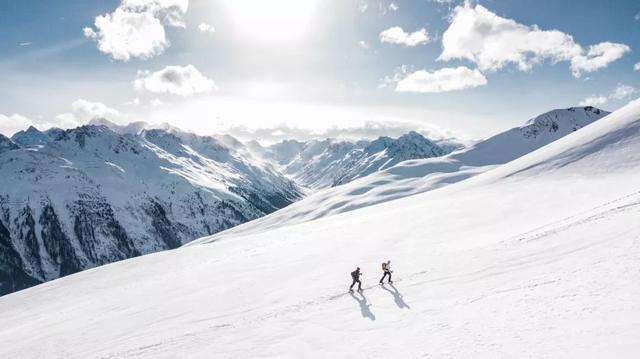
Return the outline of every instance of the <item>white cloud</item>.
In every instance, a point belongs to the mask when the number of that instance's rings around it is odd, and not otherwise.
[[[68,128],[73,128],[85,124],[94,119],[105,119],[114,120],[119,119],[122,115],[119,111],[100,102],[94,102],[83,99],[78,99],[71,104],[71,112],[60,114],[56,116],[55,127]]]
[[[608,99],[604,96],[598,96],[594,95],[586,98],[580,102],[579,103],[580,106],[601,106],[607,103]]]
[[[472,61],[483,71],[495,71],[509,64],[515,64],[520,70],[525,71],[546,60],[555,63],[563,61],[570,63],[573,75],[579,77],[582,72],[589,72],[604,68],[630,50],[627,45],[605,42],[594,45],[586,51],[574,41],[572,36],[557,30],[542,30],[535,25],[531,26],[523,25],[512,20],[498,16],[484,7],[467,2],[463,5],[457,6],[452,12],[450,25],[442,37],[443,50],[438,60],[466,59]]]
[[[363,49],[369,49],[369,45],[366,41],[362,40],[358,42],[359,46]]]
[[[158,72],[139,71],[136,79],[134,82],[134,87],[139,90],[146,90],[153,93],[166,93],[186,97],[211,92],[216,88],[214,82],[204,76],[191,64],[186,66],[168,66]]]
[[[392,2],[391,4],[390,2],[389,9],[393,11],[397,11],[399,8],[399,6]]]
[[[621,100],[636,93],[637,92],[635,88],[631,86],[622,84],[618,84],[608,95],[593,95],[586,98],[579,103],[580,106],[601,106],[606,104],[611,100]]]
[[[634,16],[634,20],[636,21],[640,21],[640,13],[638,13]]]
[[[419,70],[409,74],[398,82],[395,91],[398,92],[408,92],[431,93],[446,92],[487,85],[487,81],[483,74],[477,69],[472,70],[463,66],[455,68],[444,68],[431,72],[424,70]]]
[[[32,121],[26,117],[18,114],[8,115],[10,116],[0,114],[0,134],[10,137],[17,132],[25,129],[33,125]]]
[[[633,68],[634,68],[635,71],[640,71],[640,62],[639,62],[635,64]]]
[[[33,126],[41,130],[45,130],[54,127],[66,129],[80,126],[96,118],[103,118],[111,120],[118,120],[124,116],[118,110],[111,108],[100,102],[93,102],[82,99],[78,99],[71,104],[71,112],[60,114],[53,119],[33,118],[28,118],[19,114],[15,114],[8,116],[0,114],[0,133],[10,136],[19,131],[27,129],[29,126]]]
[[[213,33],[215,32],[215,28],[211,25],[206,23],[202,23],[198,25],[198,30],[202,33]]]
[[[151,12],[156,17],[169,26],[178,27],[186,27],[183,18],[187,11],[189,4],[189,0],[122,0],[121,7],[140,12]]]
[[[162,54],[171,44],[166,37],[165,26],[176,27],[185,27],[182,17],[188,9],[188,0],[122,0],[120,6],[113,12],[95,17],[94,28],[88,27],[83,29],[84,36],[97,42],[99,50],[117,60],[128,61],[132,58],[147,59]]]
[[[111,108],[100,102],[94,102],[88,101],[84,99],[78,99],[72,103],[71,107],[74,115],[82,122],[86,122],[95,118],[102,118],[111,119],[116,118],[122,116],[118,110]]]
[[[416,31],[412,33],[408,33],[404,31],[401,27],[396,26],[385,30],[380,33],[379,37],[381,42],[384,43],[398,44],[410,47],[413,47],[422,44],[427,44],[430,40],[429,35],[426,29],[421,29]]]
[[[57,115],[55,118],[55,126],[50,126],[52,127],[56,127],[65,129],[70,128],[74,128],[82,125],[83,123],[72,113],[64,113]]]
[[[611,63],[622,57],[626,52],[630,51],[630,47],[626,45],[608,42],[604,42],[596,45],[590,46],[589,51],[584,55],[580,55],[576,56],[571,59],[571,68],[574,76],[579,77],[582,72],[592,72],[606,67]]]
[[[622,84],[618,84],[617,86],[612,92],[609,96],[612,99],[616,99],[618,100],[623,99],[635,93],[637,91],[631,86]]]

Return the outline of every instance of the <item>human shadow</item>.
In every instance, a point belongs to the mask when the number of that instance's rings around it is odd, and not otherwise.
[[[359,303],[362,316],[371,320],[376,320],[376,318],[374,314],[370,309],[371,304],[368,304],[366,297],[362,294],[362,292],[359,293],[362,298],[362,299],[358,298],[355,294],[351,292],[350,294],[352,298],[356,300]]]
[[[382,285],[382,288],[386,291],[390,293],[394,298],[394,300],[397,306],[402,309],[407,308],[405,309],[410,309],[410,306],[404,301],[403,296],[397,289],[393,284],[388,283],[387,285],[394,289],[392,290],[388,289],[385,285]]]

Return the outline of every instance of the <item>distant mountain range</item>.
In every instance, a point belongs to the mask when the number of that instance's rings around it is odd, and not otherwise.
[[[269,146],[262,146],[256,142],[244,143],[230,136],[199,136],[170,128],[152,129],[142,122],[121,126],[102,120],[95,120],[89,125],[68,130],[54,129],[40,131],[33,127],[15,134],[12,138],[0,136],[0,295],[86,269],[139,255],[175,248],[197,238],[213,234],[263,216],[301,199],[308,190],[336,186],[390,167],[404,160],[426,158],[444,155],[448,151],[414,131],[396,139],[381,137],[373,141],[346,142],[331,139],[305,142],[287,141]]]
[[[260,156],[280,167],[281,171],[303,186],[314,189],[337,186],[391,167],[405,160],[429,158],[442,156],[456,148],[450,146],[442,147],[421,135],[412,131],[396,139],[381,137],[372,141],[363,140],[355,142],[339,141],[331,139],[302,142],[291,140],[285,141],[266,147],[262,147],[256,142],[249,144],[252,150]]]
[[[466,179],[488,171],[501,165],[526,155],[606,116],[610,113],[593,107],[575,107],[566,109],[559,109],[548,112],[529,120],[522,126],[511,129],[467,147],[459,149],[449,154],[437,157],[407,160],[342,185],[314,192],[302,200],[274,213],[224,232],[215,238],[243,233],[253,233],[276,227],[309,221],[330,216],[440,188]]]

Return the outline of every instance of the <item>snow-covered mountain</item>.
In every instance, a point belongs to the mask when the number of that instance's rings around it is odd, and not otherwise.
[[[314,189],[337,186],[388,168],[405,160],[430,158],[441,156],[447,153],[445,149],[416,132],[412,131],[396,139],[381,137],[372,141],[365,140],[354,142],[342,141],[331,139],[302,142],[291,140],[275,144],[266,148],[261,148],[254,144],[250,147],[264,157],[280,165],[283,172],[290,176],[303,186]]]
[[[279,226],[313,220],[436,189],[472,177],[515,159],[553,142],[606,116],[609,112],[592,107],[572,107],[574,108],[552,110],[529,120],[522,126],[511,129],[468,147],[440,157],[404,161],[386,169],[343,185],[318,191],[309,195],[303,200],[267,216],[231,229],[228,233],[249,233]]]
[[[247,234],[221,233],[176,250],[136,258],[87,271],[0,298],[0,307],[5,325],[0,326],[0,356],[13,358],[160,357],[206,358],[269,357],[329,357],[568,358],[635,358],[640,350],[640,260],[640,228],[637,221],[640,211],[640,101],[636,101],[599,121],[506,164],[447,187],[313,221]],[[350,273],[357,265],[363,269],[364,293],[349,294]],[[394,285],[379,286],[380,261],[392,260]]]
[[[262,216],[285,206],[300,198],[301,192],[297,185],[278,172],[270,165],[233,150],[211,137],[202,137],[173,131],[136,129],[117,133],[105,126],[92,125],[65,131],[55,130],[43,132],[30,128],[13,136],[14,142],[0,137],[3,150],[0,154],[0,275],[0,294],[9,292],[85,269],[139,255],[177,247],[193,239],[220,231]]]

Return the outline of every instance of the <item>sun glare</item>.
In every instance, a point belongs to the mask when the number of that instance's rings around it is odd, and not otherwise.
[[[262,41],[287,41],[298,40],[303,38],[308,29],[314,14],[318,0],[227,0],[225,3],[235,24],[241,33]]]

